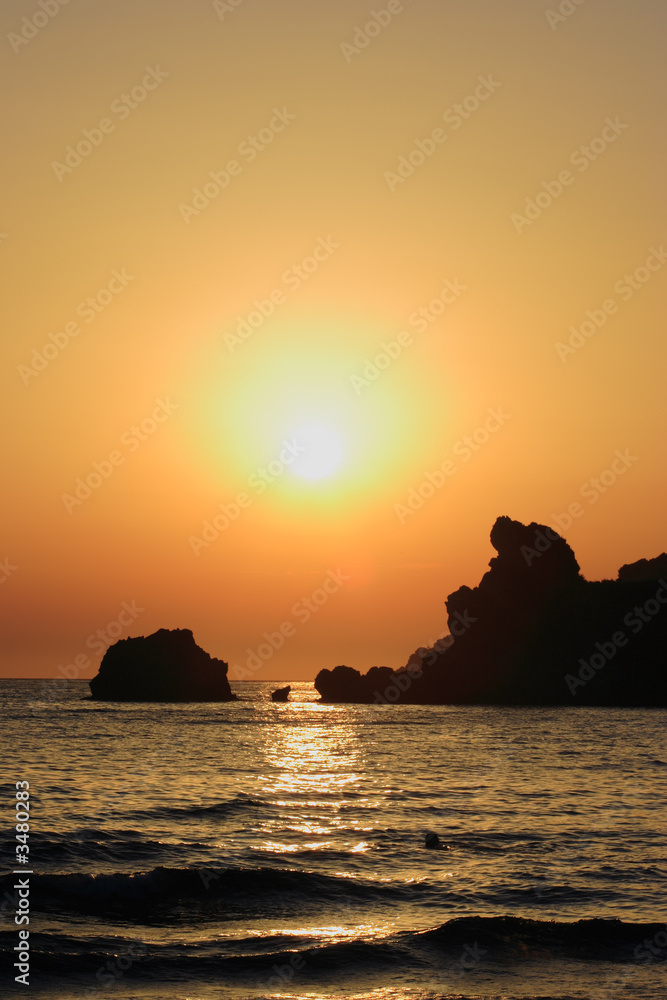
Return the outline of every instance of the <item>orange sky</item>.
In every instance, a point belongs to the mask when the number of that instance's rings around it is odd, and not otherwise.
[[[613,577],[620,565],[667,549],[660,512],[665,510],[664,303],[666,276],[664,66],[665,6],[656,2],[554,3],[440,0],[271,4],[266,0],[118,3],[9,0],[2,9],[5,173],[0,239],[4,276],[2,393],[5,433],[1,588],[3,675],[52,677],[80,656],[80,677],[93,676],[105,645],[120,635],[148,634],[160,627],[190,627],[203,648],[254,678],[309,679],[322,667],[397,665],[445,631],[444,598],[461,584],[476,585],[493,553],[487,537],[497,514],[548,523],[578,502],[578,514],[566,532],[587,578]]]

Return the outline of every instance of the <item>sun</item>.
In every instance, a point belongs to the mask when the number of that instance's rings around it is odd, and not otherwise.
[[[326,478],[335,473],[343,461],[343,450],[340,436],[330,427],[314,421],[296,426],[288,438],[294,442],[296,450],[300,452],[291,464],[290,469],[295,475],[308,480],[314,481]]]

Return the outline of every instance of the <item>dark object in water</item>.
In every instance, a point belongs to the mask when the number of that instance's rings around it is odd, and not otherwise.
[[[425,847],[429,849],[440,850],[447,850],[450,848],[446,845],[443,845],[436,833],[432,832],[428,832],[425,837]]]
[[[271,700],[274,702],[287,702],[291,688],[289,685],[285,687],[277,689],[271,693]]]

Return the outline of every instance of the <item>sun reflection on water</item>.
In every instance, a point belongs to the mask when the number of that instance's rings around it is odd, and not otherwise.
[[[261,850],[276,854],[294,854],[300,851],[332,851],[344,849],[353,853],[362,853],[370,849],[370,843],[360,839],[359,834],[372,831],[373,826],[365,825],[364,830],[355,830],[350,841],[349,821],[341,811],[353,802],[355,808],[380,809],[381,795],[364,793],[363,782],[368,780],[364,749],[353,726],[343,723],[339,713],[331,714],[332,705],[294,704],[279,715],[276,722],[265,726],[263,745],[264,763],[259,765],[259,783],[264,797],[277,811],[262,820],[260,826]],[[348,833],[344,843],[340,839],[344,830]]]
[[[351,791],[360,784],[363,765],[360,747],[352,726],[335,726],[297,719],[293,722],[270,727],[266,732],[267,739],[265,746],[266,759],[273,770],[267,790],[279,796],[289,792],[291,797],[327,793]],[[321,805],[321,799],[317,796],[312,804]],[[301,804],[309,804],[308,800],[301,799]]]

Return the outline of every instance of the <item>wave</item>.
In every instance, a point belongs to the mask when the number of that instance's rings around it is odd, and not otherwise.
[[[206,804],[198,803],[176,806],[160,806],[152,809],[132,812],[125,814],[131,818],[144,818],[179,819],[229,816],[255,809],[274,810],[284,810],[286,804],[290,806],[313,801],[313,792],[298,793],[292,791],[278,802],[267,799],[258,799],[241,794],[229,799]],[[367,799],[364,793],[349,791],[342,803],[338,791],[317,790],[317,800],[319,805],[329,800],[339,806],[342,811],[360,807],[351,804],[346,800],[357,799]]]
[[[635,923],[606,918],[585,918],[570,922],[532,919],[505,915],[496,917],[480,916],[455,918],[435,929],[419,933],[417,937],[420,941],[449,946],[468,942],[474,938],[486,947],[500,952],[525,953],[541,949],[543,953],[559,953],[564,957],[611,960],[627,959],[634,956],[638,961],[647,961],[651,954],[646,948],[646,954],[634,955],[637,946],[653,940],[662,943],[662,957],[664,961],[667,942],[666,923]]]
[[[270,973],[273,968],[292,964],[296,955],[307,974],[348,969],[360,974],[388,967],[440,971],[453,968],[465,961],[467,969],[476,962],[492,963],[603,962],[647,965],[664,964],[667,940],[664,923],[632,923],[614,919],[588,918],[571,922],[534,920],[507,915],[458,917],[425,931],[407,931],[373,939],[354,937],[325,944],[305,936],[270,935],[263,941],[253,938],[223,941],[219,934],[187,943],[155,944],[128,937],[81,936],[31,932],[31,950],[35,971],[43,970],[49,974],[86,975],[117,955],[133,954],[133,978],[183,976],[193,979],[229,973],[252,976]],[[10,933],[0,933],[0,945],[10,944]]]
[[[32,846],[41,858],[47,858],[50,870],[89,871],[92,865],[98,869],[110,871],[115,866],[143,866],[165,864],[186,864],[195,855],[205,864],[211,850],[209,845],[195,842],[177,842],[146,838],[139,831],[120,829],[112,832],[97,830],[77,830],[67,834],[43,833],[33,835]],[[9,834],[0,848],[0,862],[8,868],[13,864],[13,850]]]
[[[483,888],[473,893],[443,886],[441,878],[399,881],[365,879],[353,873],[330,875],[299,869],[267,867],[158,867],[142,872],[38,874],[31,877],[43,910],[53,913],[82,913],[101,918],[108,916],[120,917],[129,922],[150,922],[153,913],[178,923],[185,907],[196,912],[201,921],[228,919],[242,913],[244,917],[271,918],[304,912],[333,919],[343,911],[349,915],[366,907],[384,910],[413,905],[421,909],[467,912],[477,909],[487,913],[508,908],[534,906],[536,897],[535,887],[503,885]],[[542,905],[588,907],[600,902],[615,904],[618,898],[612,889],[605,892],[567,885],[545,884],[538,895]]]
[[[207,805],[193,805],[178,807],[168,807],[151,811],[152,815],[161,815],[165,817],[184,817],[225,816],[268,805],[266,802],[241,795],[231,799]]]
[[[176,902],[188,899],[228,900],[231,908],[238,908],[240,902],[256,899],[266,904],[267,896],[289,894],[303,903],[309,901],[337,901],[344,895],[367,901],[383,892],[405,896],[405,888],[350,878],[317,874],[296,870],[272,868],[174,868],[158,867],[148,872],[104,874],[67,874],[35,875],[32,880],[45,905],[73,908],[125,902],[131,900],[151,906],[157,901]]]

